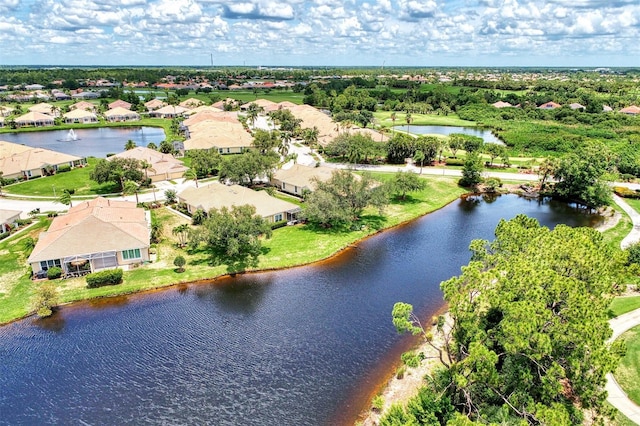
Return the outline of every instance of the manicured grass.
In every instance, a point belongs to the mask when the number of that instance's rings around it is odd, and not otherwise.
[[[358,240],[375,233],[384,228],[396,225],[442,207],[458,198],[465,191],[457,186],[454,179],[423,176],[428,182],[428,188],[418,193],[412,193],[403,201],[395,200],[386,208],[384,216],[379,216],[377,209],[366,210],[353,230],[322,229],[309,225],[288,226],[274,231],[272,238],[263,242],[263,249],[256,265],[233,264],[229,265],[210,265],[210,255],[203,249],[193,251],[177,247],[176,240],[171,231],[176,225],[189,222],[164,208],[151,211],[152,215],[162,224],[164,237],[160,243],[152,246],[157,252],[157,261],[125,273],[123,284],[88,290],[84,277],[57,281],[61,301],[66,302],[129,293],[171,285],[176,283],[215,278],[228,273],[289,267],[322,260],[351,245]],[[39,284],[29,281],[29,268],[26,262],[26,255],[21,247],[24,237],[0,242],[0,283],[3,283],[0,298],[0,324],[28,314],[33,287]],[[187,261],[185,273],[176,273],[173,261],[178,254],[183,255]],[[374,177],[381,180],[391,179],[392,173],[376,173]],[[45,227],[44,223],[39,225],[41,230]],[[34,231],[34,238],[39,233]]]
[[[609,311],[611,317],[616,317],[639,308],[640,308],[640,295],[638,296],[630,296],[618,297],[613,300],[610,306]]]
[[[88,167],[76,168],[68,172],[58,174],[51,176],[38,178],[7,186],[2,189],[6,192],[15,195],[54,197],[54,189],[56,197],[60,195],[64,189],[76,189],[75,195],[95,195],[115,193],[118,189],[117,185],[110,183],[98,184],[89,177],[98,159],[91,157],[88,160]]]
[[[640,325],[626,332],[620,337],[626,344],[627,351],[625,357],[623,357],[615,373],[615,377],[622,388],[627,394],[629,398],[637,404],[640,404]]]
[[[612,203],[611,207],[617,211],[617,212],[622,215],[617,225],[613,228],[603,232],[603,239],[611,246],[616,248],[620,248],[620,244],[624,237],[629,234],[633,227],[631,220],[627,214],[616,204]]]
[[[412,113],[411,116],[412,119],[411,126],[416,125],[433,125],[456,126],[477,126],[477,123],[470,121],[460,119],[457,115],[452,113],[446,116],[433,114],[417,114]],[[395,125],[391,118],[392,111],[381,111],[377,112],[374,112],[374,116],[382,127],[389,127],[406,125],[405,117],[407,113],[401,112],[396,112],[396,118]]]

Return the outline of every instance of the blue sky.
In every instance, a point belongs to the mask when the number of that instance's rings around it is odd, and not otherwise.
[[[604,66],[640,66],[640,0],[270,0],[2,0],[0,7],[0,65],[210,65],[212,55],[214,65],[371,66],[565,66],[573,67]]]

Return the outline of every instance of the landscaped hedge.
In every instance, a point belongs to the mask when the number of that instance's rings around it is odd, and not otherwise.
[[[116,269],[108,270],[92,273],[86,276],[86,280],[88,288],[96,288],[107,285],[121,284],[123,275],[123,269]]]
[[[465,162],[465,160],[464,159],[456,158],[448,158],[445,160],[445,164],[448,166],[463,166]]]
[[[60,267],[54,266],[50,267],[47,271],[47,278],[50,280],[57,279],[61,277],[62,275],[62,270]]]
[[[71,170],[71,166],[67,164],[61,164],[63,165],[59,165],[57,169],[57,173],[63,173],[68,172]]]
[[[621,187],[617,186],[615,187],[614,188],[614,193],[619,196],[624,198],[639,199],[640,199],[640,192],[637,191],[626,187]]]

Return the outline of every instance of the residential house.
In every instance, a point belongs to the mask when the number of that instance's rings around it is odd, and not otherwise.
[[[135,121],[140,120],[140,115],[137,113],[125,108],[121,107],[116,107],[105,112],[104,115],[108,122],[112,122]]]
[[[578,103],[572,103],[568,106],[573,110],[580,110],[585,111],[586,109],[586,107],[585,106]]]
[[[115,101],[108,104],[108,108],[110,109],[121,108],[128,109],[126,110],[131,109],[132,104],[128,102],[119,99]]]
[[[603,105],[603,107],[602,111],[605,112],[612,112],[613,110],[610,106],[606,105]]]
[[[3,178],[22,178],[27,179],[42,176],[53,173],[62,165],[68,165],[73,168],[86,164],[87,159],[41,148],[36,148],[4,141],[0,141],[0,169],[3,173]]]
[[[543,104],[538,107],[540,109],[553,109],[560,108],[561,106],[561,105],[551,101]]]
[[[54,118],[50,115],[38,112],[29,112],[15,119],[15,122],[18,127],[25,127],[29,126],[38,127],[43,127],[54,126],[55,122]]]
[[[211,149],[215,149],[222,154],[231,154],[240,153],[252,147],[253,138],[249,132],[238,122],[232,122],[212,120],[207,120],[189,126],[188,131],[189,137],[184,142],[185,150],[203,149],[207,150]]]
[[[179,117],[189,111],[188,109],[182,106],[178,105],[167,105],[156,110],[149,112],[149,117],[154,117],[167,119],[171,119]]]
[[[166,104],[165,102],[159,99],[154,99],[149,101],[144,104],[148,111],[151,112],[156,110],[165,106]]]
[[[633,105],[621,109],[620,112],[621,113],[629,115],[636,115],[640,114],[640,107]]]
[[[254,206],[256,210],[256,214],[264,218],[270,222],[288,221],[296,219],[297,215],[301,210],[299,206],[270,196],[266,191],[257,191],[238,185],[226,185],[216,182],[211,183],[211,184],[197,188],[188,188],[178,194],[178,201],[186,204],[188,212],[192,213],[199,209],[206,211],[213,209],[230,208],[233,206],[250,205]]]
[[[194,98],[190,98],[186,100],[181,102],[180,102],[179,106],[189,109],[195,108],[203,105],[205,103],[204,102],[198,99]]]
[[[142,263],[149,260],[150,232],[150,217],[149,212],[137,207],[135,202],[116,201],[99,197],[92,200],[79,203],[70,208],[67,214],[54,218],[48,230],[40,234],[36,245],[28,259],[34,273],[56,266],[61,268],[64,273],[81,272],[91,272]]]
[[[31,112],[35,112],[39,113],[46,114],[53,117],[57,117],[61,114],[59,114],[59,109],[53,105],[48,103],[39,103],[37,104],[32,106],[27,109]]]
[[[328,181],[332,176],[336,169],[323,166],[318,167],[314,167],[297,164],[293,164],[290,168],[283,168],[276,171],[271,179],[271,183],[276,186],[279,190],[298,196],[302,196],[307,192],[312,192],[316,188],[315,180],[323,182]]]
[[[496,108],[503,108],[512,107],[513,105],[508,102],[498,101],[492,104],[492,106]]]
[[[141,162],[145,162],[150,166],[142,170],[146,177],[150,178],[154,182],[182,178],[188,168],[179,160],[175,158],[170,154],[165,154],[155,150],[144,147],[137,147],[106,158],[109,160],[116,158],[132,158]]]
[[[257,99],[254,101],[249,102],[240,106],[240,111],[247,111],[252,104],[256,105],[260,108],[262,108],[265,113],[271,112],[280,109],[280,105],[272,101],[263,99]]]
[[[21,211],[11,210],[4,210],[0,209],[0,234],[5,234],[3,233],[10,232],[12,228],[17,228],[17,221],[20,219]]]
[[[91,99],[97,99],[100,97],[100,93],[92,91],[85,91],[81,92],[75,93],[71,95],[72,99],[84,99],[82,100]]]
[[[14,112],[15,108],[8,106],[1,106],[0,104],[0,117],[7,117],[9,116]]]
[[[31,84],[29,85],[25,85],[25,90],[32,91],[39,90],[43,90],[44,88],[44,86],[39,84]]]
[[[84,101],[80,101],[73,104],[69,106],[70,111],[71,110],[77,109],[79,110],[94,111],[96,107],[93,103],[88,102]]]
[[[80,123],[81,124],[97,123],[98,121],[97,115],[95,113],[82,109],[74,109],[69,112],[63,114],[64,122],[68,124]]]

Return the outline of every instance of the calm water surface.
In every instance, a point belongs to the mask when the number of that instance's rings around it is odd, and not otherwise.
[[[406,132],[409,131],[413,134],[423,135],[426,134],[434,134],[449,135],[453,133],[460,133],[483,138],[486,143],[494,143],[504,145],[504,143],[489,130],[470,127],[450,126],[418,125],[405,126],[395,126],[394,129]]]
[[[22,144],[33,147],[43,148],[81,157],[93,156],[99,158],[105,158],[108,153],[118,153],[124,151],[124,147],[128,140],[133,140],[137,146],[146,146],[153,141],[158,147],[165,138],[165,133],[161,127],[143,127],[109,128],[74,129],[78,139],[69,141],[69,130],[59,130],[0,134],[0,140]]]
[[[460,272],[460,266],[469,262],[468,243],[475,238],[491,239],[498,220],[522,213],[538,218],[543,224],[567,223],[573,225],[592,224],[594,219],[560,203],[545,203],[505,195],[489,203],[479,198],[456,202],[443,209],[400,228],[379,234],[358,244],[356,248],[322,264],[276,272],[245,275],[204,284],[185,285],[153,293],[80,304],[65,308],[48,321],[28,319],[0,328],[0,424],[110,424],[323,425],[351,424],[412,340],[396,334],[390,321],[391,308],[396,301],[411,302],[421,316],[429,316],[444,306],[438,283]]]

